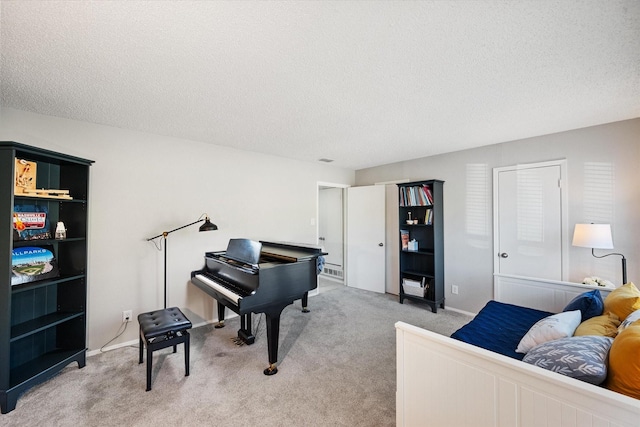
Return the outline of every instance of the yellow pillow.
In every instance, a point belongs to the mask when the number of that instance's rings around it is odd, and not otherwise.
[[[609,312],[613,313],[622,321],[635,310],[640,309],[640,292],[632,282],[630,282],[612,291],[604,300],[604,313]]]
[[[615,314],[611,313],[593,317],[586,320],[580,324],[574,333],[574,336],[580,336],[593,335],[610,337],[615,338],[618,333],[618,327],[621,322]]]
[[[640,321],[636,321],[630,326],[623,330],[614,340],[609,353],[609,362],[607,379],[605,384],[608,389],[639,399],[640,399],[640,357],[637,356],[640,354]]]

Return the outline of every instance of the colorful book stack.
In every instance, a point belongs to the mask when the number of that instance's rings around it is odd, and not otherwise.
[[[433,223],[433,210],[431,209],[427,209],[425,215],[424,223],[427,225],[432,225]]]
[[[400,206],[429,206],[433,204],[433,199],[432,195],[431,190],[428,185],[423,185],[419,186],[401,187],[400,190]]]

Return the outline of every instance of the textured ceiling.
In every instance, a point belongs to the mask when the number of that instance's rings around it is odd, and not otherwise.
[[[22,110],[317,162],[321,158],[335,159],[334,165],[354,169],[616,121],[640,116],[640,1],[635,0],[481,1],[343,1],[290,2],[0,1],[1,105]]]

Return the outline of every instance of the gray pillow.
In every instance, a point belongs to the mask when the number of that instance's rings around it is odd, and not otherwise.
[[[531,349],[522,360],[527,363],[596,385],[601,384],[607,377],[607,365],[609,350],[614,338],[599,336],[574,336],[546,342],[538,345]]]

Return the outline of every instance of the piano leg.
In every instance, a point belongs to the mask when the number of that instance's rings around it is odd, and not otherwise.
[[[308,302],[308,292],[305,292],[302,298],[302,311],[303,313],[307,313],[311,311],[307,308]]]
[[[277,368],[279,333],[280,318],[282,310],[289,304],[275,307],[265,312],[267,331],[269,365],[270,366],[263,371],[265,375],[273,375],[278,372]]]
[[[222,303],[218,302],[217,301],[218,319],[218,323],[213,327],[216,328],[222,328],[226,325],[224,323],[225,311],[225,307]]]
[[[255,336],[252,334],[251,313],[246,314],[241,316],[241,328],[238,332],[238,336],[245,344],[250,345],[255,342]]]

